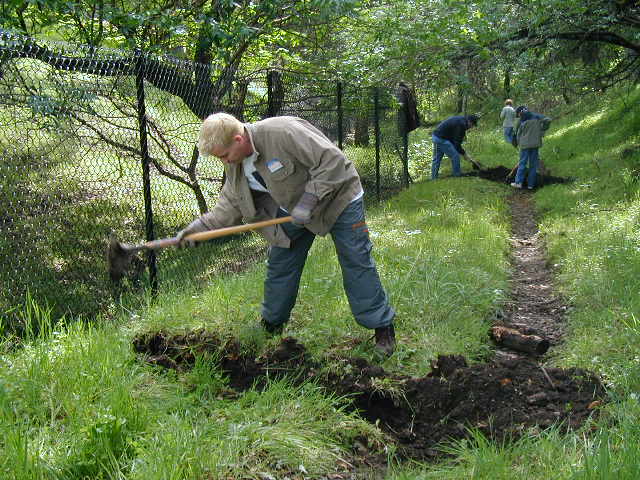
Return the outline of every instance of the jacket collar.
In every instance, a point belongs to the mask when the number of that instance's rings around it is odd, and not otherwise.
[[[245,123],[244,125],[245,131],[246,131],[253,150],[257,157],[256,160],[260,158],[260,153],[257,149],[254,142],[253,137],[253,125],[249,123]]]

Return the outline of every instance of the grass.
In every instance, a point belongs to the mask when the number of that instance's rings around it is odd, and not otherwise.
[[[636,479],[640,473],[637,451],[640,443],[640,307],[638,297],[640,272],[638,161],[639,114],[629,108],[640,96],[638,89],[610,95],[567,112],[558,111],[541,154],[555,176],[573,177],[572,183],[544,187],[535,193],[538,218],[560,291],[570,304],[565,344],[554,349],[548,364],[589,368],[605,378],[612,401],[603,408],[601,418],[575,434],[564,434],[559,427],[531,431],[516,441],[495,444],[474,431],[467,440],[447,446],[453,457],[436,464],[398,463],[380,430],[346,409],[349,400],[328,395],[312,382],[298,387],[285,380],[270,383],[266,391],[251,390],[238,396],[227,396],[225,375],[215,367],[215,357],[200,357],[191,371],[177,373],[150,366],[136,357],[130,346],[134,334],[151,330],[180,331],[203,327],[223,337],[238,337],[243,348],[259,354],[275,344],[257,328],[265,267],[261,262],[240,274],[220,275],[211,270],[204,290],[179,284],[156,300],[142,296],[143,308],[114,305],[110,317],[90,324],[69,318],[51,323],[51,310],[35,295],[13,311],[29,334],[20,339],[5,335],[0,352],[0,477],[11,479],[82,479],[317,478],[345,470],[356,441],[393,460],[388,479],[511,479],[525,476],[534,479]],[[381,365],[391,372],[420,376],[429,372],[429,360],[442,353],[465,355],[472,362],[483,360],[489,351],[486,329],[508,295],[508,216],[505,200],[510,187],[473,178],[449,179],[450,166],[445,161],[438,182],[424,181],[429,163],[428,131],[412,132],[418,154],[410,167],[416,183],[396,197],[370,209],[367,215],[380,275],[397,313],[398,352]],[[369,332],[354,324],[341,286],[341,276],[331,240],[318,238],[314,245],[302,279],[299,298],[286,332],[303,342],[313,356],[332,368],[332,354],[359,356],[375,361]],[[472,131],[466,144],[471,154],[487,166],[514,164],[516,151],[504,142],[497,124]],[[392,382],[381,381],[376,387],[399,399],[403,392]],[[188,255],[203,263],[209,252],[193,249]]]

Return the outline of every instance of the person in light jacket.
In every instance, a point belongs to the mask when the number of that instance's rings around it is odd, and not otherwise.
[[[381,283],[371,252],[372,247],[365,218],[362,187],[359,176],[353,164],[320,130],[301,118],[286,116],[268,118],[254,123],[243,123],[227,113],[216,113],[206,118],[201,127],[198,147],[201,155],[218,157],[225,165],[226,180],[216,205],[177,234],[180,240],[192,233],[291,215],[294,223],[285,223],[262,228],[260,232],[270,244],[262,310],[262,326],[271,334],[281,333],[296,302],[302,272],[310,248],[316,236],[331,234],[342,271],[344,288],[355,320],[363,327],[375,330],[376,349],[385,356],[391,355],[395,349],[394,310]],[[186,239],[182,244],[191,245]]]
[[[519,120],[516,129],[513,142],[520,150],[520,154],[518,167],[515,179],[511,186],[515,188],[522,188],[525,178],[525,173],[528,164],[527,189],[533,189],[536,184],[537,171],[539,160],[539,149],[542,145],[542,139],[549,126],[551,119],[541,114],[529,111],[525,105],[516,107],[516,115]]]
[[[513,140],[514,125],[516,116],[515,110],[512,105],[513,105],[513,101],[510,99],[505,99],[505,105],[500,113],[500,117],[503,121],[503,129],[505,141],[510,144],[512,144]]]

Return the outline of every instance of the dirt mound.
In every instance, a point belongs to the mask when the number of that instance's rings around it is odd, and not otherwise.
[[[501,165],[500,166],[479,170],[473,170],[464,175],[471,176],[476,176],[488,180],[501,183],[509,183],[513,181],[513,177],[507,179],[512,169]],[[538,174],[537,181],[539,187],[560,183],[566,183],[570,181],[570,179],[551,175],[544,175]],[[524,184],[526,187],[526,179]]]
[[[565,429],[577,428],[596,412],[596,407],[603,402],[605,391],[598,379],[588,372],[577,369],[542,368],[533,361],[515,361],[456,367],[447,377],[428,376],[420,378],[395,379],[398,383],[395,389],[392,381],[389,389],[380,388],[387,376],[381,372],[369,377],[370,367],[363,368],[359,377],[353,379],[343,378],[336,382],[339,393],[348,393],[349,388],[359,392],[355,399],[355,405],[361,410],[363,417],[380,425],[386,432],[397,440],[398,451],[401,457],[423,460],[440,456],[439,444],[447,440],[469,437],[469,428],[478,429],[489,437],[497,440],[518,438],[520,434],[531,428],[545,428],[560,422]],[[451,357],[440,357],[436,363],[451,363]]]
[[[284,338],[276,349],[264,356],[258,358],[242,353],[239,343],[233,339],[223,342],[213,333],[200,329],[181,335],[171,335],[161,331],[142,334],[134,339],[133,344],[136,353],[146,354],[146,361],[167,368],[183,371],[192,367],[199,356],[209,355],[218,360],[219,367],[228,375],[229,385],[233,390],[244,391],[255,385],[259,388],[265,385],[267,380],[281,378],[285,376],[307,378],[313,374],[317,366],[309,359],[304,347],[291,337]]]
[[[545,368],[525,359],[499,361],[469,367],[463,356],[442,356],[432,363],[432,372],[425,377],[417,378],[390,375],[380,367],[358,358],[332,358],[331,374],[322,374],[318,364],[311,361],[304,346],[291,337],[284,338],[275,350],[257,358],[241,353],[237,341],[221,342],[212,334],[202,330],[178,336],[171,336],[161,332],[145,334],[134,340],[135,351],[146,354],[146,360],[169,368],[184,369],[192,365],[198,355],[208,353],[219,359],[220,368],[228,374],[230,387],[241,392],[255,384],[259,389],[269,380],[287,375],[299,383],[315,377],[329,391],[348,396],[364,418],[379,425],[396,443],[401,457],[423,460],[441,455],[439,444],[449,439],[461,439],[469,436],[469,428],[475,428],[495,439],[516,438],[528,428],[544,428],[561,421],[564,428],[577,428],[596,412],[606,393],[598,379],[588,372],[576,369]]]

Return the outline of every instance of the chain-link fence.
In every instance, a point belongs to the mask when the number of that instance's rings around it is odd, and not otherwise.
[[[103,310],[122,289],[110,283],[105,262],[106,243],[110,234],[132,243],[174,235],[178,229],[214,205],[223,181],[223,168],[219,161],[198,158],[196,146],[200,120],[213,111],[227,111],[248,122],[276,115],[297,115],[312,122],[345,151],[360,172],[368,201],[377,200],[399,190],[407,182],[406,135],[399,131],[396,94],[389,89],[359,88],[309,74],[281,71],[255,72],[247,76],[216,75],[211,66],[163,56],[40,41],[0,31],[0,266],[0,315],[11,320],[12,308],[22,303],[28,292],[39,302],[49,304],[56,316],[66,313],[89,316]],[[224,271],[238,271],[264,254],[265,244],[258,235],[250,234],[213,241],[196,250],[166,249],[134,261],[124,287],[128,288],[162,287],[176,281],[190,283],[206,280]]]

